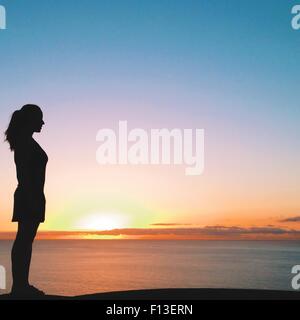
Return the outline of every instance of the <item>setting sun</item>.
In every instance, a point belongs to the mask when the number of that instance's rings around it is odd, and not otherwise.
[[[75,225],[75,228],[79,230],[109,230],[119,228],[124,228],[125,226],[126,219],[124,215],[113,213],[95,213],[93,214],[87,215],[77,221]]]

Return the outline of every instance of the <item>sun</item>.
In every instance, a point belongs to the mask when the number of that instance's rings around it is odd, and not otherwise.
[[[123,215],[115,213],[92,213],[94,214],[89,214],[79,219],[76,223],[76,229],[83,230],[97,231],[108,230],[116,229],[125,227],[126,219],[127,218]]]

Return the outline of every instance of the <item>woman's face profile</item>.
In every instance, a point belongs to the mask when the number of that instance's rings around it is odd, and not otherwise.
[[[43,113],[41,112],[36,112],[32,122],[32,126],[33,126],[32,128],[34,132],[41,132],[42,128],[43,125],[45,124],[43,120]]]

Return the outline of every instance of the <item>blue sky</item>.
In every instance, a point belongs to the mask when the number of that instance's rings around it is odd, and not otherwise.
[[[183,112],[182,101],[188,99],[185,107],[192,112],[199,112],[199,104],[194,102],[199,98],[217,103],[216,111],[234,116],[247,113],[248,118],[250,109],[264,118],[281,118],[284,103],[284,112],[292,123],[298,113],[292,93],[296,91],[299,71],[299,34],[290,27],[292,1],[281,0],[275,1],[213,1],[92,1],[60,1],[1,1],[7,8],[8,30],[0,34],[2,87],[3,111],[22,103],[24,98],[53,93],[59,97],[68,99],[72,91],[73,98],[92,97],[100,93],[120,93],[129,99],[138,96],[155,101],[163,99],[174,102],[172,111]],[[11,99],[12,93],[18,90],[20,101]],[[220,99],[224,101],[224,106],[219,104]]]

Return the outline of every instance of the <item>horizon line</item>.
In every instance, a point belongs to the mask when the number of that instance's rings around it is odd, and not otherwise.
[[[300,230],[282,228],[273,226],[261,227],[241,227],[209,226],[199,228],[125,228],[105,230],[40,230],[37,235],[37,240],[82,240],[86,239],[99,240],[106,240],[110,239],[119,240],[197,240],[234,240],[238,241],[245,240],[284,240],[295,241],[300,240]],[[0,240],[11,240],[15,238],[16,230],[4,230],[0,232]]]

